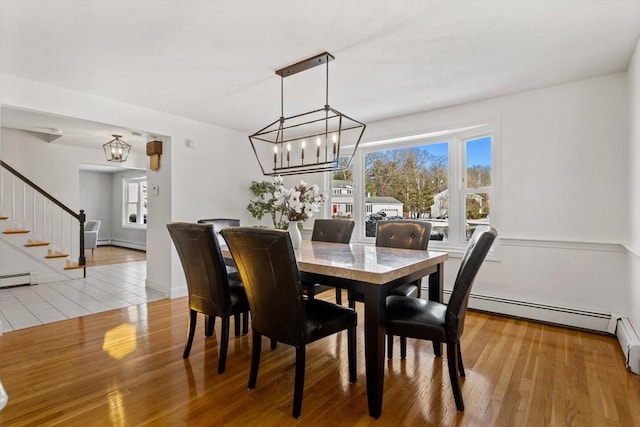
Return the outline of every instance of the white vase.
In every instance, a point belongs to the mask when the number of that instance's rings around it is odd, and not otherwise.
[[[291,239],[293,248],[296,249],[300,248],[302,240],[302,237],[300,231],[298,227],[298,221],[290,221],[289,224],[288,229]]]

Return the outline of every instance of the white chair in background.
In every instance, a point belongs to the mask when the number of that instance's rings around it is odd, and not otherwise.
[[[95,248],[97,247],[99,228],[100,230],[101,221],[97,220],[89,220],[85,222],[84,239],[84,245],[85,249],[91,249],[92,252],[91,255],[93,258]]]

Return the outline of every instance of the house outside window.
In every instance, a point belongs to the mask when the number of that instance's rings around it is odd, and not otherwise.
[[[135,228],[146,228],[147,218],[147,179],[145,175],[144,177],[127,178],[123,179],[124,190],[123,193],[124,202],[123,221],[123,226]]]
[[[495,144],[494,125],[437,133],[446,136],[431,137],[427,135],[410,141],[366,144],[357,152],[352,165],[347,171],[336,173],[331,181],[331,202],[333,217],[346,217],[355,219],[357,224],[353,240],[374,241],[377,222],[392,219],[418,219],[432,222],[432,238],[436,246],[464,246],[476,227],[481,224],[489,224],[495,207],[493,197],[495,176],[494,157]]]

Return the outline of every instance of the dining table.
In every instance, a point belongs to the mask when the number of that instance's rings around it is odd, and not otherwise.
[[[303,240],[299,248],[294,250],[302,282],[319,283],[358,292],[364,295],[365,372],[369,414],[376,419],[381,415],[383,398],[384,382],[385,312],[387,295],[393,288],[428,276],[428,300],[443,302],[443,288],[444,264],[448,257],[448,253],[442,252],[378,247],[368,244],[345,244]],[[434,343],[434,351],[437,356],[442,354],[442,343]],[[232,260],[228,249],[222,249],[226,260]]]

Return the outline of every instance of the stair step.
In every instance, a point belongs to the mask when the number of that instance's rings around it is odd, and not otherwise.
[[[85,267],[85,266],[78,265],[78,263],[67,260],[67,262],[64,268],[64,270],[81,269]]]
[[[32,247],[47,246],[51,243],[44,241],[29,241],[23,246],[28,247]]]
[[[64,258],[69,256],[69,254],[57,252],[51,252],[53,253],[48,253],[45,257],[46,259],[57,258]]]
[[[24,229],[16,229],[8,228],[10,229],[5,229],[3,232],[3,234],[26,234],[30,233],[30,230]]]

